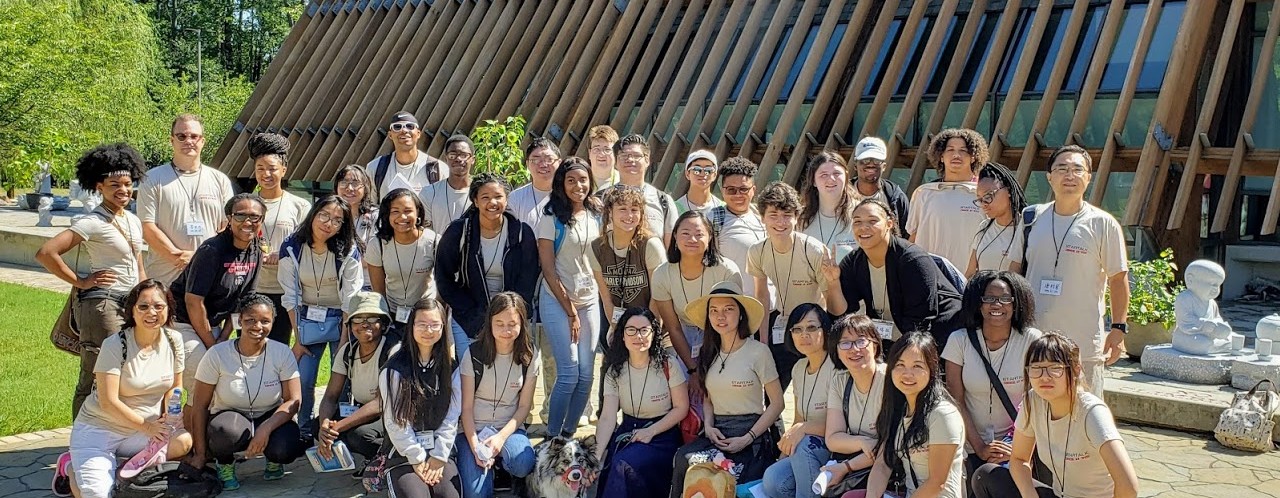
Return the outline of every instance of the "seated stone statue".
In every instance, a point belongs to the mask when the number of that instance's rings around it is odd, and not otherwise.
[[[1172,333],[1172,344],[1175,349],[1185,353],[1200,355],[1226,352],[1230,350],[1231,337],[1239,334],[1233,333],[1231,327],[1223,318],[1214,299],[1219,295],[1221,285],[1225,279],[1225,271],[1220,265],[1208,260],[1197,260],[1188,265],[1185,272],[1186,289],[1177,295],[1175,302],[1176,325]]]

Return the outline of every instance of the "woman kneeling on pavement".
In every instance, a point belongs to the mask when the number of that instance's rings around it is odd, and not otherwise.
[[[330,457],[333,443],[340,440],[354,453],[371,459],[383,442],[385,432],[381,418],[384,406],[378,388],[380,372],[390,356],[401,347],[398,338],[384,335],[390,316],[381,295],[373,292],[360,291],[352,299],[350,305],[352,312],[347,323],[352,339],[341,346],[332,362],[331,373],[312,431],[315,436],[317,451],[326,458]],[[349,380],[348,398],[342,399]]]
[[[235,467],[238,452],[248,459],[261,455],[266,457],[265,480],[283,479],[285,465],[303,455],[305,446],[294,418],[302,401],[297,363],[288,345],[267,339],[276,316],[273,303],[265,295],[249,294],[243,298],[238,306],[240,334],[237,339],[220,343],[209,349],[196,371],[192,423],[193,449],[189,464],[201,469],[209,458],[215,460],[224,490],[234,490],[240,487]]]
[[[171,435],[166,424],[174,421],[164,419],[163,410],[173,389],[181,386],[185,355],[179,333],[165,327],[171,324],[171,299],[164,284],[154,280],[144,280],[129,292],[125,301],[126,316],[123,330],[104,339],[94,367],[95,388],[86,400],[73,425],[70,440],[70,456],[75,475],[73,490],[78,490],[77,496],[85,498],[105,498],[110,496],[116,475],[117,458],[130,457],[143,450],[153,440],[168,439],[167,459],[178,459],[191,449],[191,435],[180,429]]]

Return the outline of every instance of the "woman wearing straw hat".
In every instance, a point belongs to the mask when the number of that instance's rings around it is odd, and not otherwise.
[[[703,324],[704,330],[716,332],[706,334],[698,358],[698,380],[707,394],[703,400],[704,418],[704,435],[679,449],[674,459],[674,478],[671,493],[672,498],[680,497],[690,455],[720,451],[733,463],[738,482],[750,482],[761,478],[766,468],[776,460],[778,436],[774,425],[783,410],[783,395],[775,365],[768,347],[752,338],[752,332],[758,329],[765,316],[764,308],[758,300],[742,294],[740,283],[730,281],[717,283],[709,293],[686,305],[685,312],[694,323]]]

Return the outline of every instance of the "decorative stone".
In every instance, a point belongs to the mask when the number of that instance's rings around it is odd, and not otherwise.
[[[1170,344],[1147,346],[1141,358],[1141,367],[1143,372],[1157,377],[1183,382],[1208,385],[1225,385],[1231,381],[1231,369],[1233,362],[1239,358],[1228,353],[1222,353],[1207,355],[1197,355],[1185,353],[1177,350]]]
[[[1256,337],[1259,338],[1270,339],[1274,342],[1280,342],[1280,314],[1274,314],[1265,317],[1259,320],[1255,329]]]
[[[1280,357],[1273,354],[1269,360],[1261,360],[1255,354],[1237,358],[1232,362],[1231,371],[1231,384],[1234,388],[1245,390],[1253,388],[1256,383],[1264,379],[1270,379],[1280,383]]]
[[[40,198],[38,209],[38,220],[36,226],[39,227],[52,227],[52,212],[54,198],[51,196],[44,196]]]

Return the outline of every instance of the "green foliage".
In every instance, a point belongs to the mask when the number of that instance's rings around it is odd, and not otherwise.
[[[5,392],[5,402],[0,405],[0,437],[9,435],[69,426],[71,422],[70,407],[79,369],[77,358],[51,347],[49,343],[49,332],[66,300],[65,294],[0,281],[0,351],[21,352],[22,361],[0,361],[0,392]]]
[[[1175,320],[1174,309],[1174,298],[1186,287],[1175,283],[1175,274],[1177,267],[1174,261],[1172,249],[1167,248],[1160,253],[1158,258],[1146,262],[1129,261],[1130,301],[1128,311],[1128,322],[1142,324],[1161,323],[1167,328],[1171,327]]]
[[[530,177],[523,164],[523,152],[520,145],[526,131],[526,119],[522,116],[517,115],[508,117],[501,121],[492,119],[486,120],[472,132],[470,136],[475,144],[476,152],[476,170],[482,172],[493,172],[502,176],[515,188],[529,182]]]

